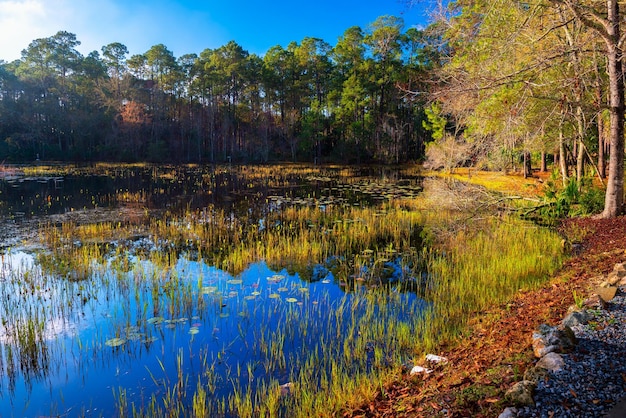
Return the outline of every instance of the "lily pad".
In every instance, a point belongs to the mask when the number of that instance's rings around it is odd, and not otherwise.
[[[143,333],[135,332],[131,333],[126,333],[128,334],[126,336],[128,340],[135,341],[139,341],[143,339],[144,335]]]
[[[156,325],[160,324],[164,322],[164,318],[162,317],[151,317],[153,318],[149,318],[147,321],[148,324],[152,324]]]
[[[194,326],[193,326],[189,329],[188,333],[191,335],[194,335],[199,333],[199,328]]]
[[[254,295],[248,295],[244,297],[244,300],[252,300],[256,299],[256,296]]]
[[[261,293],[258,291],[254,291],[250,294],[253,296],[259,296]]]
[[[276,274],[267,278],[267,280],[271,283],[277,283],[281,281],[286,277],[283,275]]]
[[[289,297],[291,298],[287,298],[286,301],[286,302],[291,303],[295,303],[299,301],[295,298]]]
[[[243,280],[239,279],[231,279],[226,281],[227,284],[235,285],[239,285],[243,283]]]
[[[126,343],[126,340],[121,338],[112,338],[105,341],[105,345],[109,346],[110,347],[118,347]]]
[[[210,294],[216,293],[218,289],[217,286],[204,286],[202,289],[202,293],[207,295]]]
[[[288,288],[286,287],[281,287],[276,290],[279,292],[287,292],[288,290]]]
[[[280,299],[280,295],[276,293],[273,293],[269,295],[269,298],[272,299]]]

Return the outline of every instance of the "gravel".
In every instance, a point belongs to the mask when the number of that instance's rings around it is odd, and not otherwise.
[[[544,418],[579,417],[604,417],[618,401],[626,395],[626,288],[622,287],[616,296],[608,305],[606,309],[589,311],[592,315],[589,324],[572,326],[578,342],[573,353],[562,355],[565,364],[562,370],[549,373],[547,378],[538,383],[534,397],[536,407],[517,408],[517,417],[540,417]]]

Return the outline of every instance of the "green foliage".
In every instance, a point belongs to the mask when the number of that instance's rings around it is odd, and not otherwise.
[[[585,298],[581,295],[576,292],[576,290],[573,290],[573,297],[575,305],[578,309],[582,309],[584,305]]]
[[[579,198],[581,214],[594,214],[602,212],[605,202],[605,196],[603,190],[593,186],[585,187]]]
[[[604,206],[604,191],[594,186],[592,182],[588,179],[584,179],[580,184],[574,179],[569,179],[564,187],[559,187],[558,176],[557,172],[553,172],[551,178],[546,184],[544,198],[544,202],[539,211],[540,215],[544,222],[552,224],[558,220],[571,216],[580,216],[589,215],[601,212]]]
[[[435,102],[428,107],[427,106],[424,110],[427,119],[424,121],[422,121],[422,125],[426,130],[431,132],[431,136],[433,140],[439,140],[443,139],[447,122],[445,118],[442,115],[442,110],[441,105]]]

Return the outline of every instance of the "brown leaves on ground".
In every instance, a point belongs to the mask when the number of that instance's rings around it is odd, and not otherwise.
[[[615,219],[602,219],[582,218],[567,220],[561,225],[560,232],[570,240],[577,240],[572,249],[574,253],[554,278],[538,290],[521,292],[507,304],[488,311],[477,313],[464,337],[443,347],[437,354],[447,357],[450,361],[445,365],[436,367],[431,375],[409,377],[405,375],[390,383],[370,402],[359,409],[346,412],[346,417],[497,417],[507,405],[503,396],[514,382],[521,380],[525,370],[535,362],[530,342],[532,333],[541,323],[556,324],[564,317],[569,306],[573,304],[573,293],[588,295],[592,287],[597,284],[595,278],[612,270],[615,263],[626,260],[626,217]]]

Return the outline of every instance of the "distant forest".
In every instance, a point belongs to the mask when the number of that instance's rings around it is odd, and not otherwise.
[[[0,61],[0,162],[22,162],[36,160],[95,161],[211,162],[324,161],[397,163],[418,160],[424,156],[424,144],[431,136],[423,126],[425,104],[415,100],[430,64],[423,32],[413,28],[405,30],[402,18],[383,16],[365,30],[356,26],[347,29],[334,46],[318,38],[307,38],[284,47],[271,47],[263,57],[248,52],[234,41],[218,48],[177,57],[163,44],[155,45],[143,54],[129,56],[128,49],[121,43],[112,43],[84,56],[75,49],[80,43],[75,34],[61,31],[50,37],[34,40],[23,50],[21,59],[11,62]]]

